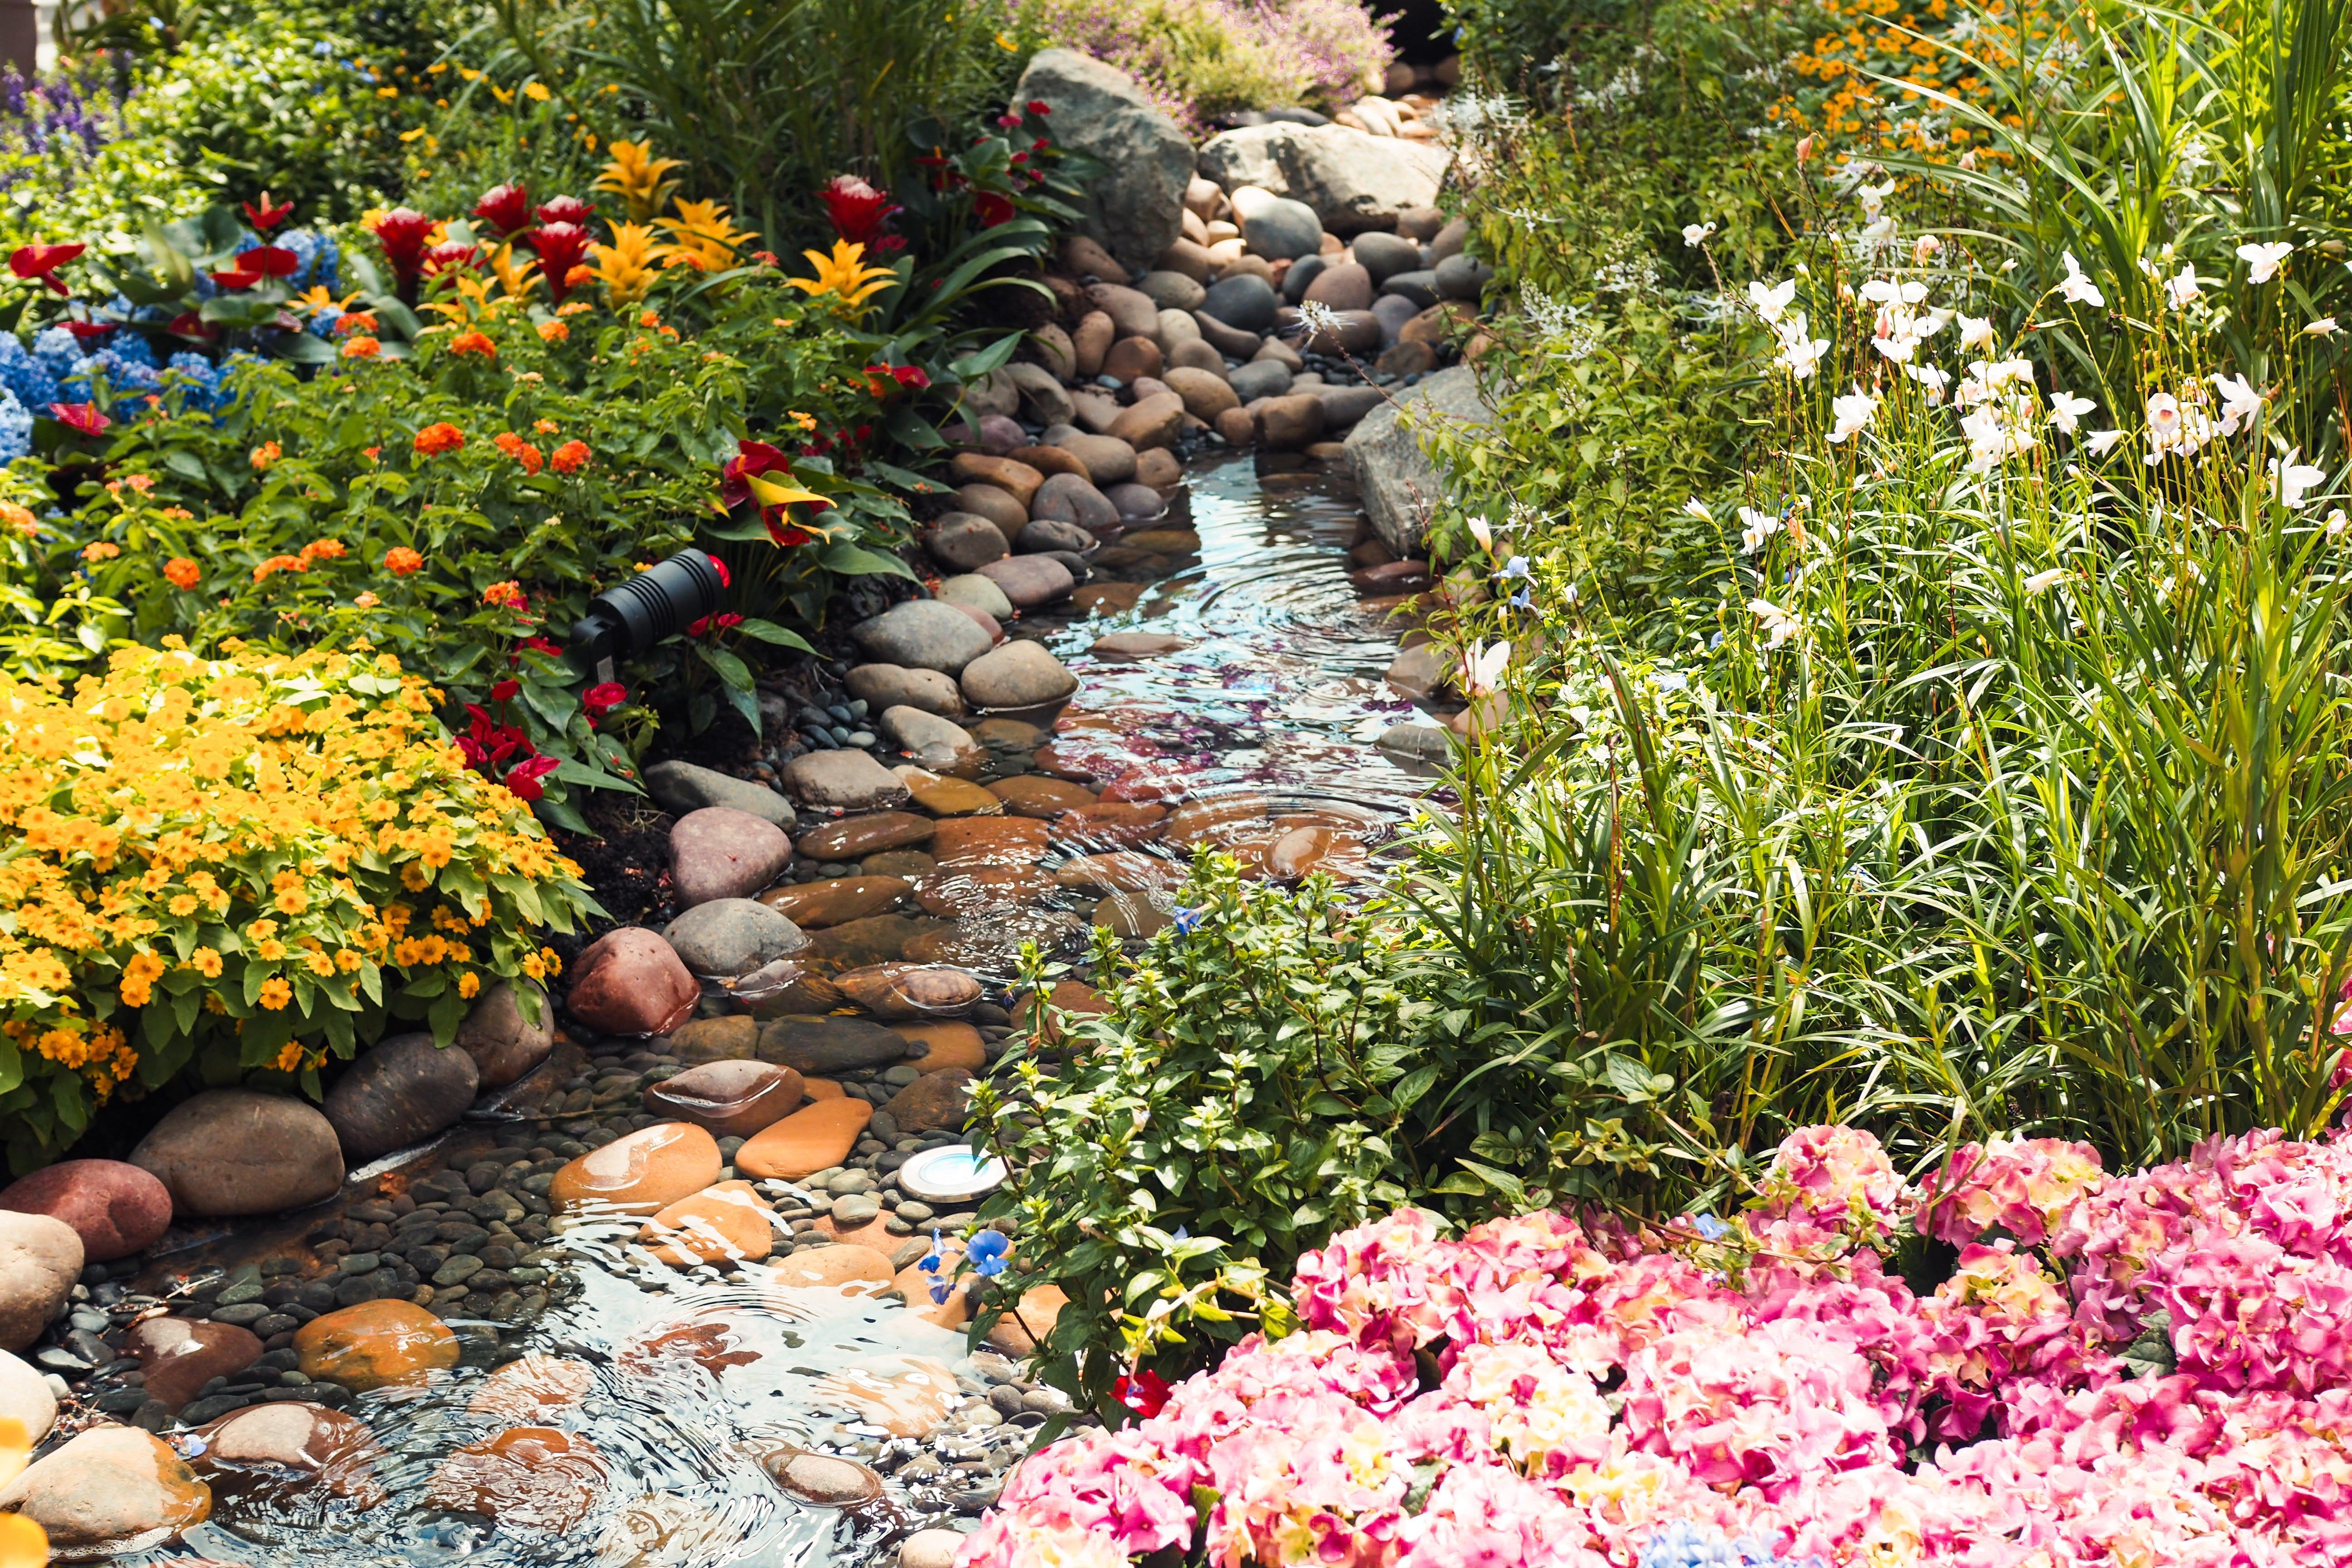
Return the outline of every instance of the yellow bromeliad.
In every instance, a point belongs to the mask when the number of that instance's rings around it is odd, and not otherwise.
[[[668,265],[694,265],[707,270],[723,270],[735,265],[739,248],[758,238],[757,232],[736,229],[728,209],[715,201],[696,202],[681,200],[676,203],[677,218],[660,220],[657,226],[675,242]]]
[[[501,246],[489,258],[489,265],[508,300],[523,301],[540,283],[539,266],[535,260],[526,260],[518,265],[514,257],[514,245],[510,242]]]
[[[657,242],[650,226],[633,222],[614,226],[614,244],[592,246],[596,275],[606,286],[608,302],[617,310],[642,299],[649,289],[656,271],[671,248]]]
[[[612,156],[595,183],[595,186],[622,195],[634,223],[648,223],[668,204],[679,183],[667,177],[669,171],[683,166],[679,160],[653,157],[650,143],[616,141],[609,144]]]
[[[865,246],[837,239],[830,256],[812,249],[803,252],[814,269],[814,277],[787,279],[786,283],[807,293],[813,301],[829,295],[846,311],[859,311],[874,295],[896,282],[897,273],[888,267],[867,267],[864,262]]]

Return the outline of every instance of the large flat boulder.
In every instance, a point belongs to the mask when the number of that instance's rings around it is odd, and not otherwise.
[[[1041,100],[1050,107],[1052,133],[1064,147],[1093,156],[1116,175],[1093,182],[1087,197],[1087,230],[1133,274],[1144,274],[1181,234],[1182,200],[1195,170],[1192,142],[1171,119],[1151,104],[1130,77],[1108,65],[1072,49],[1049,48],[1033,57],[1011,96],[1014,103]]]
[[[1403,213],[1433,204],[1451,155],[1432,143],[1378,137],[1337,123],[1309,128],[1283,121],[1227,132],[1206,142],[1199,153],[1200,172],[1228,191],[1253,185],[1311,206],[1328,231],[1344,237],[1370,229],[1393,229]]]
[[[1444,490],[1444,482],[1425,449],[1427,434],[1439,420],[1484,426],[1493,415],[1482,398],[1471,366],[1459,366],[1433,374],[1391,404],[1384,402],[1362,417],[1345,440],[1345,451],[1366,511],[1382,542],[1402,559],[1422,555],[1432,506]],[[1417,428],[1406,428],[1406,415]]]

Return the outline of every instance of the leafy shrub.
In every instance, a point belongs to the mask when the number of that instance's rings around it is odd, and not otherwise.
[[[1214,118],[1244,109],[1301,104],[1334,110],[1377,89],[1391,54],[1385,26],[1356,0],[1150,0],[1141,7],[1086,0],[1020,0],[1018,19],[1024,37],[1037,47],[1066,47],[1088,53],[1129,73],[1150,98],[1188,131],[1198,134]]]
[[[348,1057],[396,1019],[423,1021],[447,1042],[474,994],[501,979],[551,975],[554,957],[536,944],[534,927],[571,931],[593,909],[573,867],[552,850],[522,801],[467,770],[432,714],[433,693],[387,653],[270,655],[228,647],[214,660],[170,647],[122,649],[67,696],[42,685],[0,680],[0,820],[9,830],[0,862],[0,1100],[16,1169],[53,1157],[85,1125],[90,1107],[128,1083],[153,1089],[186,1070],[213,1084],[276,1072],[316,1093],[326,1054]]]

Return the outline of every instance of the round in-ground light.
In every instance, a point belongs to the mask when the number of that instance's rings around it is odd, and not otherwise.
[[[1010,1173],[1002,1158],[980,1158],[969,1144],[955,1144],[919,1152],[898,1169],[899,1186],[912,1196],[924,1202],[960,1202],[983,1194],[1000,1185]]]

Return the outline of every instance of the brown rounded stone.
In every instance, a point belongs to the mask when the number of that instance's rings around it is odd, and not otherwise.
[[[663,1208],[645,1226],[638,1238],[660,1260],[677,1268],[727,1260],[753,1261],[766,1258],[772,1252],[775,1228],[771,1210],[747,1181],[726,1181]]]
[[[29,1467],[0,1492],[0,1512],[19,1513],[42,1527],[52,1552],[75,1559],[128,1553],[159,1543],[207,1518],[212,1510],[212,1493],[177,1453],[157,1436],[138,1428],[108,1425],[87,1429]]]
[[[1202,842],[1218,846],[1244,832],[1262,831],[1266,826],[1268,804],[1264,796],[1244,793],[1184,803],[1168,817],[1166,841],[1188,849]]]
[[[986,1340],[992,1347],[1019,1359],[1034,1355],[1039,1344],[1051,1332],[1062,1310],[1068,1305],[1068,1298],[1058,1287],[1048,1284],[1034,1287],[1021,1297],[1014,1310],[992,1327]]]
[[[1105,433],[1139,449],[1139,464],[1143,449],[1168,447],[1181,428],[1185,412],[1182,399],[1173,392],[1161,392],[1143,398],[1120,412]]]
[[[299,1401],[285,1401],[245,1407],[195,1429],[205,1445],[193,1460],[194,1468],[219,1495],[239,1495],[271,1492],[314,1486],[372,1508],[384,1500],[383,1489],[373,1480],[373,1465],[380,1451],[366,1423],[319,1405]]]
[[[680,1026],[669,1037],[671,1052],[688,1067],[717,1061],[750,1059],[756,1054],[759,1028],[756,1019],[734,1014],[719,1018],[696,1019]]]
[[[846,818],[814,828],[802,836],[797,847],[804,858],[821,862],[852,861],[879,850],[923,843],[930,838],[933,826],[929,818],[908,812],[885,812]]]
[[[898,776],[905,782],[916,803],[938,816],[1000,814],[1003,810],[1002,803],[988,790],[971,781],[938,774],[920,768],[909,766],[898,770]]]
[[[1255,416],[1246,409],[1236,406],[1223,411],[1217,415],[1213,422],[1216,433],[1232,447],[1246,447],[1255,446],[1256,428]]]
[[[425,1382],[431,1373],[455,1366],[461,1350],[455,1333],[421,1306],[404,1300],[383,1300],[346,1308],[318,1317],[297,1331],[293,1342],[302,1373],[313,1380],[338,1383],[358,1394],[390,1385],[410,1385]]]
[[[844,1244],[803,1250],[769,1267],[761,1279],[764,1285],[789,1289],[814,1288],[836,1288],[854,1285],[886,1286],[894,1279],[887,1257],[874,1249],[861,1246]]]
[[[1164,357],[1160,345],[1150,337],[1136,336],[1120,339],[1113,343],[1105,357],[1101,374],[1123,383],[1131,383],[1140,378],[1160,376],[1164,365]]]
[[[1036,774],[1020,774],[995,781],[986,787],[1004,805],[1006,811],[1020,816],[1050,819],[1062,813],[1092,805],[1098,800],[1095,793],[1077,784]]]
[[[805,930],[819,930],[875,915],[902,905],[912,889],[909,880],[896,876],[860,876],[781,886],[762,895],[759,901],[783,914]]]
[[[866,1466],[845,1458],[787,1447],[763,1454],[761,1464],[779,1487],[803,1501],[821,1506],[852,1507],[881,1497],[884,1488],[880,1477]]]
[[[1046,853],[1050,830],[1044,822],[1027,818],[1002,817],[970,817],[940,821],[932,843],[932,852],[943,869],[980,866],[1032,866],[1042,860]]]
[[[1164,377],[1171,390],[1180,396],[1188,415],[1213,425],[1223,413],[1239,406],[1240,400],[1221,373],[1203,368],[1180,366],[1167,370]]]
[[[600,1453],[588,1439],[545,1427],[517,1427],[463,1447],[443,1461],[426,1489],[426,1501],[432,1507],[490,1516],[503,1527],[526,1529],[558,1535],[575,1530],[587,1519],[608,1483],[608,1469]]]
[[[1134,847],[1157,840],[1164,832],[1167,807],[1157,804],[1107,801],[1095,805],[1064,813],[1055,819],[1055,838],[1066,846],[1097,850]]]
[[[649,1113],[698,1125],[717,1137],[748,1137],[796,1109],[804,1097],[802,1076],[793,1069],[757,1061],[738,1059],[714,1062],[692,1068],[645,1089],[643,1100]]]
[[[854,1001],[884,1020],[908,1020],[953,1016],[963,1013],[981,999],[984,990],[977,979],[960,970],[943,967],[887,964],[838,974],[835,980]]]
[[[887,914],[868,917],[816,931],[813,936],[811,956],[828,969],[853,968],[899,959],[909,942],[930,929],[928,921],[897,914]]]
[[[549,1418],[553,1413],[576,1406],[594,1386],[594,1373],[587,1364],[532,1352],[499,1368],[482,1380],[467,1407],[470,1414],[521,1423]]]
[[[673,881],[681,908],[727,899],[748,898],[770,885],[793,860],[793,844],[777,824],[731,806],[708,806],[690,812],[674,823],[669,835]]]
[[[796,1180],[845,1161],[872,1115],[873,1108],[866,1100],[845,1098],[838,1100],[814,1101],[757,1134],[737,1152],[736,1169],[753,1177]]]
[[[700,986],[667,942],[653,930],[626,925],[611,931],[586,948],[572,967],[566,1006],[583,1024],[603,1034],[621,1036],[667,1035],[686,1022],[701,998]]]
[[[957,507],[962,511],[980,517],[995,525],[1002,536],[1008,541],[1029,521],[1025,504],[1005,490],[989,484],[964,484],[955,490]]]
[[[63,1161],[16,1181],[0,1192],[0,1209],[49,1216],[68,1226],[81,1239],[85,1263],[113,1261],[145,1249],[168,1229],[173,1213],[170,1193],[152,1173],[124,1162],[99,1158]]]
[[[950,1131],[961,1127],[968,1111],[972,1072],[961,1068],[947,1068],[927,1073],[894,1095],[885,1108],[904,1133],[915,1135],[936,1131]]]
[[[911,1043],[908,1063],[926,1074],[953,1068],[977,1073],[986,1063],[985,1045],[976,1027],[969,1024],[950,1022],[942,1023],[902,1023],[892,1026]]]
[[[1171,495],[1182,485],[1182,468],[1171,452],[1162,449],[1139,452],[1136,482]]]
[[[175,1214],[215,1217],[271,1213],[317,1203],[334,1194],[341,1184],[345,1168],[334,1128],[314,1106],[290,1097],[231,1088],[200,1092],[169,1110],[132,1152],[130,1162],[156,1176],[170,1193]]]
[[[1097,310],[1087,313],[1071,334],[1077,375],[1081,380],[1090,381],[1101,373],[1104,358],[1118,334],[1116,323],[1107,312]]]
[[[175,1410],[195,1398],[204,1385],[215,1377],[235,1378],[266,1353],[263,1342],[247,1329],[228,1324],[174,1317],[153,1317],[134,1323],[122,1336],[121,1349],[139,1361],[146,1392]]]
[[[480,1089],[491,1090],[517,1081],[538,1067],[551,1051],[553,1037],[553,1005],[543,988],[526,979],[499,982],[478,999],[458,1029],[455,1043],[475,1059]]]
[[[1034,609],[1069,597],[1076,581],[1065,563],[1049,556],[1031,554],[1015,556],[986,565],[977,574],[993,583],[1018,609]]]
[[[1048,477],[1056,474],[1069,474],[1083,479],[1089,477],[1086,466],[1073,454],[1060,447],[1029,446],[1017,448],[1008,455],[1012,459],[1024,463]]]
[[[942,868],[921,879],[916,886],[916,899],[927,913],[944,918],[969,916],[1012,909],[1035,902],[1057,888],[1051,874],[1027,867],[976,865]]]
[[[1013,459],[973,452],[960,452],[950,460],[950,473],[960,484],[986,484],[1006,492],[1025,510],[1045,478],[1037,469]]]
[[[611,1205],[625,1213],[648,1214],[717,1182],[723,1161],[712,1135],[702,1128],[683,1121],[660,1123],[633,1131],[568,1163],[556,1173],[545,1195],[560,1210],[596,1204]]]
[[[1055,870],[1055,880],[1062,888],[1102,893],[1144,891],[1175,887],[1182,881],[1188,868],[1178,862],[1129,848],[1072,858]]]
[[[1325,421],[1322,401],[1307,392],[1265,399],[1254,406],[1257,444],[1273,450],[1296,450],[1320,437]]]
[[[1363,846],[1359,838],[1331,826],[1303,826],[1292,829],[1275,841],[1267,852],[1265,863],[1268,873],[1278,879],[1296,880],[1321,870],[1345,880],[1362,872]]]

